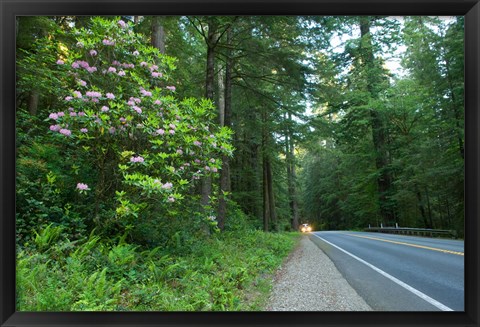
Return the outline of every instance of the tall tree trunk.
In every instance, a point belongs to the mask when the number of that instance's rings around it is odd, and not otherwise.
[[[267,124],[267,119],[265,109],[263,109],[262,116],[262,166],[263,176],[262,180],[263,208],[263,219],[264,231],[267,232],[269,231],[270,219],[270,207],[269,200],[270,198],[268,190],[268,186],[267,157],[268,132],[266,124]]]
[[[455,125],[457,132],[457,136],[459,151],[459,153],[462,159],[464,159],[464,142],[461,131],[463,127],[462,127],[460,123],[461,119],[459,107],[457,103],[456,97],[454,91],[454,87],[451,80],[451,74],[448,59],[445,59],[447,75],[447,79],[450,91],[450,97],[452,104],[453,111],[454,113]]]
[[[219,120],[218,121],[220,126],[225,126],[224,122],[225,110],[225,94],[226,90],[225,81],[225,71],[220,63],[217,66],[218,71],[217,76],[218,98],[218,109],[219,117],[218,115]]]
[[[434,228],[433,221],[432,212],[431,208],[430,197],[428,189],[428,187],[425,187],[425,191],[427,200],[428,216],[429,219],[426,228]]]
[[[263,196],[264,204],[263,212],[264,222],[264,230],[268,231],[270,223],[272,225],[273,229],[278,230],[278,224],[275,205],[275,199],[273,189],[273,182],[271,165],[271,161],[269,152],[270,138],[270,133],[268,127],[268,114],[264,108],[264,112],[262,114],[262,136],[263,180],[262,187],[263,185]]]
[[[206,40],[207,48],[207,61],[206,72],[205,97],[210,100],[214,101],[215,65],[215,48],[217,44],[218,40],[217,29],[217,24],[214,17],[209,19],[208,24],[208,35]],[[206,176],[202,179],[201,188],[201,204],[206,207],[209,203],[209,198],[211,194],[212,188],[212,181],[211,176]]]
[[[372,131],[373,144],[376,155],[376,167],[379,173],[377,180],[379,195],[379,201],[380,211],[384,224],[393,223],[395,215],[392,208],[388,204],[387,195],[392,185],[392,179],[388,169],[388,159],[386,145],[385,124],[380,114],[375,108],[370,108],[370,123]],[[366,16],[361,16],[360,21],[361,42],[363,62],[366,70],[366,81],[367,89],[373,99],[378,98],[376,87],[375,77],[372,71],[375,65],[374,59],[373,47],[370,29],[370,17]]]
[[[263,156],[263,180],[262,184],[263,190],[263,221],[264,231],[267,232],[269,231],[269,226],[270,220],[269,222],[270,211],[268,187],[268,180],[267,165],[267,161],[265,153]]]
[[[294,142],[292,133],[290,128],[287,128],[285,139],[286,152],[287,164],[287,178],[288,184],[289,200],[291,216],[291,226],[292,230],[298,230],[299,225],[299,221],[298,206],[296,195],[296,178],[294,149]],[[293,121],[292,120],[292,116],[289,112],[288,117],[289,122]]]
[[[269,156],[267,153],[266,160],[266,166],[267,182],[268,202],[269,207],[270,219],[272,223],[272,226],[275,231],[279,231],[279,226],[276,211],[275,202],[275,198],[273,188],[273,183],[272,172],[271,161]]]
[[[424,224],[424,226],[428,226],[428,222],[426,213],[422,198],[421,193],[417,186],[415,186],[416,195],[417,195],[418,205]]]
[[[162,24],[162,20],[166,17],[160,16],[154,16],[152,17],[151,30],[152,28],[151,37],[151,45],[156,48],[159,49],[160,53],[165,54],[166,46],[166,38],[165,34],[164,27]]]
[[[219,104],[224,101],[223,106],[219,105],[220,113],[220,126],[231,127],[232,94],[232,85],[231,74],[233,62],[231,50],[227,50],[225,76],[225,80],[224,84],[221,74],[219,74],[219,87],[221,98],[220,96]],[[227,208],[227,203],[224,192],[230,192],[231,188],[230,175],[230,164],[228,156],[222,156],[222,168],[220,174],[220,184],[219,205],[217,219],[220,230],[224,230]],[[227,45],[229,49],[232,42],[232,33],[230,28],[227,32]],[[223,93],[222,90],[222,85],[223,87]]]
[[[37,114],[39,101],[40,94],[38,90],[36,89],[32,89],[30,92],[28,100],[28,108],[30,115],[34,116]]]

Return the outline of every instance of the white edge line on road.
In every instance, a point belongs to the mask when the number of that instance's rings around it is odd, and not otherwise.
[[[430,297],[418,290],[403,282],[380,269],[349,252],[332,243],[317,235],[313,233],[311,234],[315,236],[325,242],[357,260],[371,268],[385,277],[418,296],[429,303],[443,311],[454,311],[454,310]]]

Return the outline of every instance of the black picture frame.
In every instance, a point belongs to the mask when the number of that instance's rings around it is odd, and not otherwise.
[[[141,0],[137,1],[83,0],[64,1],[56,0],[0,0],[0,125],[0,326],[205,326],[373,326],[478,326],[479,266],[478,238],[480,234],[478,222],[479,215],[480,123],[480,73],[479,69],[480,47],[480,5],[477,0],[244,0]],[[154,14],[171,15],[417,15],[465,15],[465,23],[465,190],[465,312],[251,312],[193,312],[189,313],[171,312],[75,312],[69,313],[15,312],[15,94],[15,15],[64,15],[150,15]]]

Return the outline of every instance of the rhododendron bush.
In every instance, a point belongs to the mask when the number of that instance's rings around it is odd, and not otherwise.
[[[48,132],[53,141],[63,145],[65,160],[76,166],[76,182],[65,186],[76,190],[79,203],[88,200],[92,207],[93,220],[97,226],[131,229],[138,223],[150,220],[159,228],[177,216],[186,203],[198,202],[195,189],[202,177],[210,175],[214,178],[218,175],[223,155],[231,155],[230,129],[216,127],[216,110],[209,100],[188,98],[178,100],[176,83],[170,79],[170,73],[175,67],[175,59],[162,54],[140,35],[135,33],[129,23],[119,19],[107,20],[95,17],[89,28],[74,29],[75,46],[61,50],[54,62],[55,69],[64,80],[64,93],[58,103],[45,119],[49,126]],[[211,211],[197,206],[190,218],[203,220],[211,225]],[[84,169],[95,171],[94,176],[81,177]]]

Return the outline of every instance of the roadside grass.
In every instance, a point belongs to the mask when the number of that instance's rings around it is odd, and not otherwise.
[[[50,226],[39,231],[32,245],[19,249],[17,253],[17,311],[24,311],[262,311],[265,307],[272,285],[273,274],[294,247],[300,236],[298,232],[265,233],[261,231],[244,229],[224,232],[191,242],[189,248],[180,251],[158,248],[145,250],[121,240],[116,243],[102,239],[93,233],[85,239],[75,242],[59,239],[60,227]]]

